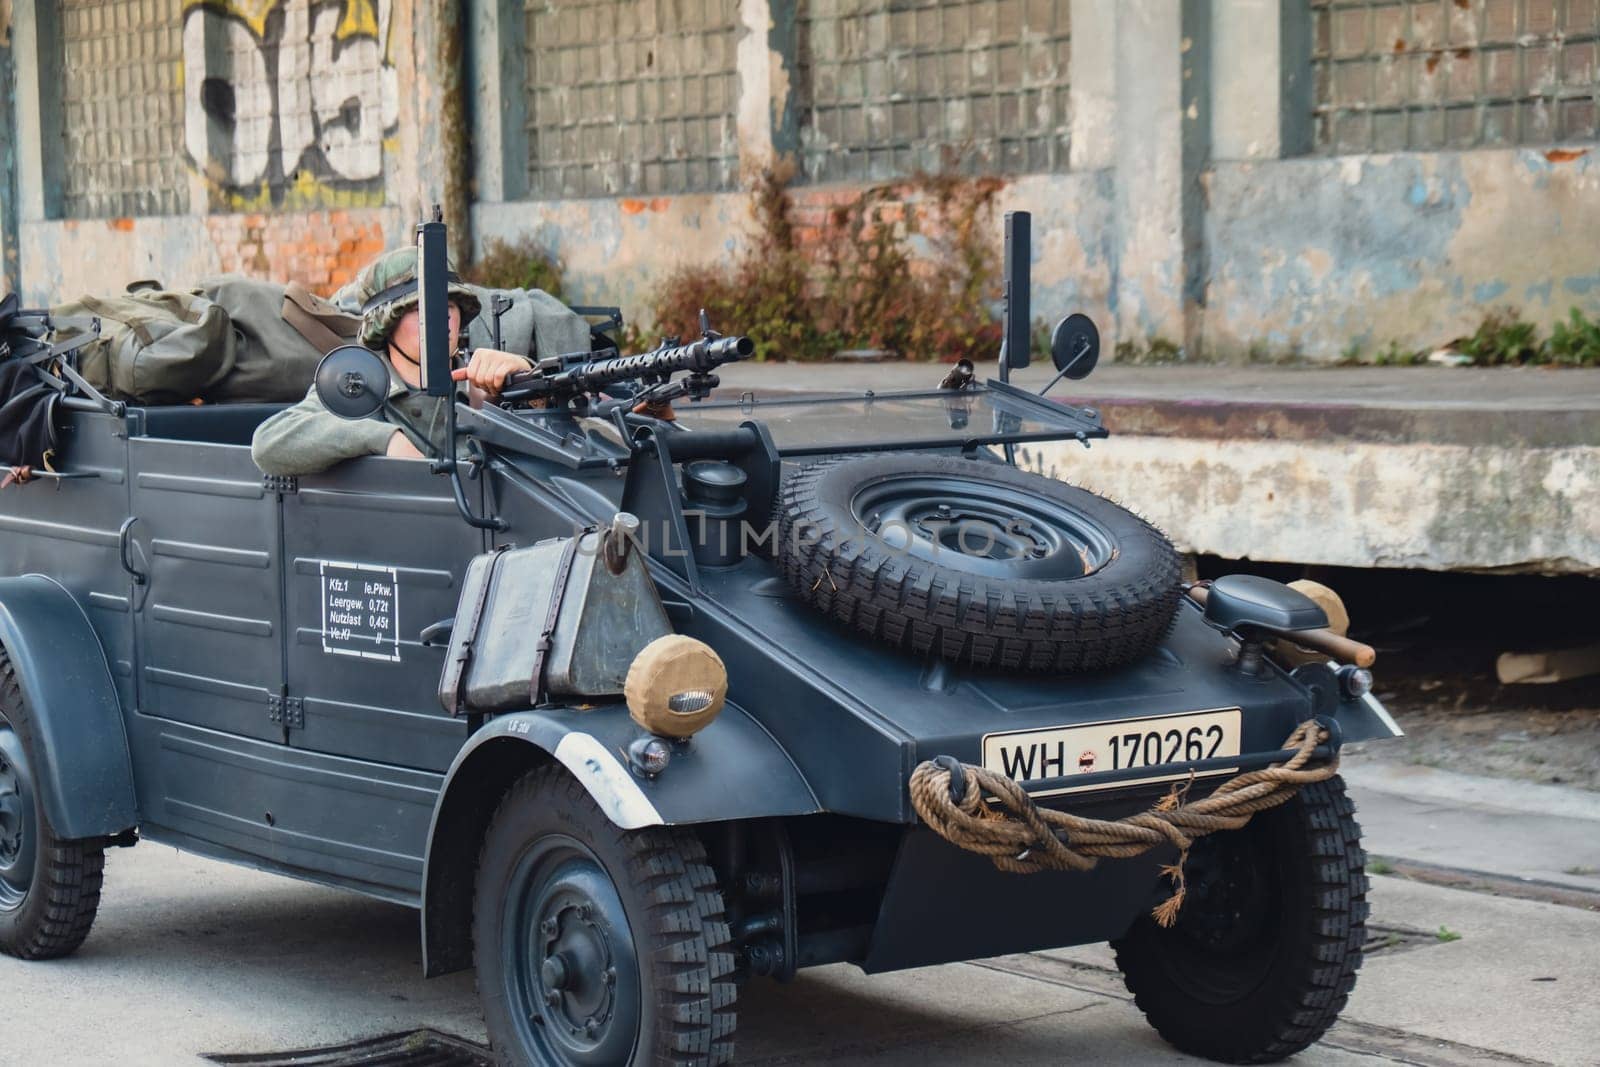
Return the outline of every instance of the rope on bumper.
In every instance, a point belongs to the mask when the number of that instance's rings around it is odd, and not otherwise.
[[[1111,822],[1037,807],[1022,785],[1006,775],[944,758],[919,764],[909,779],[914,810],[937,834],[964,850],[988,856],[998,869],[1012,873],[1033,873],[1045,870],[1089,870],[1101,858],[1131,858],[1165,843],[1179,848],[1179,862],[1161,871],[1176,884],[1172,897],[1153,910],[1153,916],[1162,926],[1170,926],[1182,905],[1185,890],[1183,865],[1193,841],[1211,832],[1241,829],[1255,813],[1276,807],[1290,800],[1302,786],[1328,779],[1338,772],[1338,758],[1308,768],[1314,749],[1328,740],[1328,731],[1313,721],[1302,722],[1281,746],[1296,753],[1283,763],[1234,776],[1205,798],[1187,804],[1184,799],[1194,779],[1175,785],[1151,810]],[[960,769],[961,781],[955,784],[951,764]]]

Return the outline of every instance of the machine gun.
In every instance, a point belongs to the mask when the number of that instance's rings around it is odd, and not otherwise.
[[[589,354],[549,357],[538,362],[534,369],[510,375],[500,395],[501,402],[513,405],[542,402],[544,407],[567,406],[590,408],[589,394],[598,394],[619,383],[637,381],[645,386],[623,400],[632,407],[643,404],[662,405],[684,395],[693,400],[702,399],[721,383],[713,371],[724,364],[750,358],[755,352],[754,342],[743,336],[724,337],[710,330],[702,311],[702,338],[689,344],[678,344],[670,338],[655,350],[634,355],[595,359]],[[673,383],[670,376],[687,370],[686,377]]]

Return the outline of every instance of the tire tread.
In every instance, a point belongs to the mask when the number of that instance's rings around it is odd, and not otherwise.
[[[37,812],[40,824],[38,868],[32,893],[44,890],[42,901],[24,900],[20,909],[27,913],[18,924],[19,939],[0,938],[0,952],[28,961],[40,961],[64,957],[76,951],[88,937],[96,917],[103,887],[104,847],[100,839],[68,840],[57,838],[42,807]],[[6,712],[15,729],[27,712],[14,666],[6,653],[0,649],[0,712]]]

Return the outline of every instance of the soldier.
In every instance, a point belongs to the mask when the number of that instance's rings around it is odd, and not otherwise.
[[[378,454],[399,458],[423,458],[429,448],[442,453],[447,446],[447,398],[429,396],[421,390],[421,352],[415,248],[402,248],[385,253],[363,270],[351,287],[362,311],[361,343],[385,351],[393,372],[389,400],[426,439],[417,436],[409,427],[385,421],[382,411],[367,420],[345,420],[326,410],[312,388],[300,403],[268,419],[257,428],[252,441],[252,458],[269,475],[303,475],[324,471],[344,460]],[[467,366],[453,375],[493,397],[503,388],[507,375],[532,366],[524,357],[488,348],[475,349]],[[452,272],[448,289],[450,305],[449,344],[453,351],[463,328],[479,312],[479,300]]]

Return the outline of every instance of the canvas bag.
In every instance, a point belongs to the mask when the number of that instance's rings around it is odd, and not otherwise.
[[[213,301],[194,293],[145,288],[122,295],[107,297],[82,296],[75,302],[50,309],[52,320],[61,324],[52,337],[57,344],[82,334],[91,316],[101,319],[101,338],[77,351],[78,368],[83,377],[109,398],[139,404],[184,404],[205,396],[232,372],[236,356],[236,339],[228,313]]]
[[[359,316],[347,315],[295,282],[287,286],[235,276],[223,276],[203,280],[192,291],[227,311],[235,333],[234,356],[229,373],[211,385],[202,397],[209,403],[269,403],[298,401],[306,395],[320,359],[333,348],[353,343],[361,322]]]

